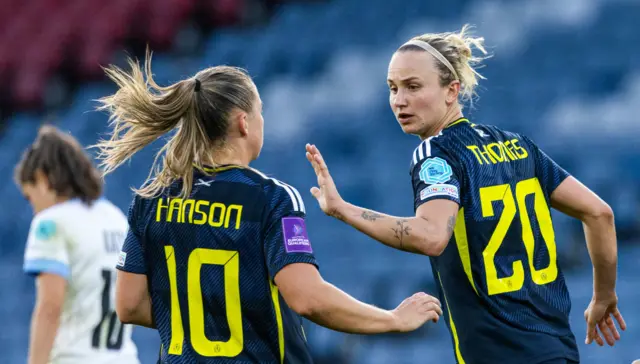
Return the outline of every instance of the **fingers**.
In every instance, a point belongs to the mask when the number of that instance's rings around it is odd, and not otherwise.
[[[440,315],[437,313],[433,311],[429,311],[427,314],[427,320],[425,321],[431,321],[435,323],[437,323],[439,320]]]
[[[317,187],[312,187],[310,190],[311,193],[314,198],[318,199],[320,197],[321,193],[320,189]]]
[[[419,303],[422,310],[435,312],[439,316],[443,314],[440,302],[437,298],[429,295],[423,292],[413,294],[412,298],[416,299]]]
[[[435,297],[430,295],[423,292],[420,292],[416,293],[411,297],[418,298],[424,302],[424,303],[433,302],[439,306],[441,306],[441,304],[438,298]]]
[[[593,330],[589,332],[585,341],[586,344],[590,344],[594,341],[600,346],[604,346],[604,342],[602,338],[596,328],[593,329]]]
[[[613,315],[621,329],[622,331],[626,330],[626,323],[623,318],[623,317],[620,312],[616,307],[613,312]]]
[[[307,144],[306,143],[307,159],[314,164],[314,169],[316,170],[316,174],[323,173],[328,173],[328,168],[318,148],[315,145]],[[316,168],[317,165],[317,170]]]
[[[320,168],[314,157],[315,156],[308,152],[306,152],[306,156],[307,160],[311,163],[315,173],[318,177],[320,174]]]
[[[587,344],[591,344],[595,338],[596,334],[597,336],[598,334],[596,330],[596,321],[594,320],[589,320],[587,316],[587,336],[585,342]]]
[[[603,320],[598,321],[598,327],[601,334],[604,339],[609,346],[614,346],[615,342],[612,332],[609,330],[604,318]]]
[[[615,340],[620,340],[621,337],[614,323],[614,320],[610,317],[612,316],[607,316],[605,321],[608,328],[612,335]]]
[[[600,334],[596,329],[594,337],[595,338],[595,342],[600,346],[604,346],[604,340],[603,340],[601,335]]]
[[[427,306],[429,310],[437,313],[438,315],[439,316],[443,314],[443,312],[441,306],[440,306],[434,302],[430,302],[425,306]]]

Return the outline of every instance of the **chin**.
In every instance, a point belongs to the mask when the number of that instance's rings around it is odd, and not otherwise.
[[[405,134],[412,135],[420,135],[421,130],[420,129],[418,126],[412,123],[411,124],[401,125],[400,125],[402,130]]]

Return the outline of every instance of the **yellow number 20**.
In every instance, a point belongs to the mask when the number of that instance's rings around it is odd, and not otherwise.
[[[207,357],[235,357],[243,351],[243,334],[239,282],[239,255],[237,251],[233,251],[197,248],[189,255],[187,267],[187,295],[191,345],[197,354]],[[209,340],[205,335],[203,301],[200,277],[203,264],[224,265],[224,283],[226,307],[226,313],[231,337],[225,342]],[[184,335],[180,304],[178,296],[176,268],[176,261],[173,246],[167,245],[164,250],[168,269],[171,298],[171,338],[168,353],[174,355],[182,355]]]
[[[522,240],[526,249],[533,282],[539,285],[543,285],[555,281],[558,273],[555,238],[550,212],[540,184],[538,178],[532,178],[516,183],[515,200],[511,187],[507,184],[480,188],[480,197],[483,217],[494,217],[493,201],[501,201],[504,207],[495,230],[483,252],[488,294],[492,295],[520,290],[524,283],[524,272],[522,260],[517,260],[512,263],[513,275],[499,279],[495,263],[495,256],[503,241],[518,211],[522,227]],[[537,218],[541,233],[549,254],[549,265],[545,268],[536,270],[533,264],[534,260],[534,244],[535,240],[525,200],[528,195],[534,195],[534,211]]]

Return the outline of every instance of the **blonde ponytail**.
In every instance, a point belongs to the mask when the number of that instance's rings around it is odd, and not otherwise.
[[[119,88],[115,94],[99,99],[100,105],[97,109],[107,111],[110,115],[110,125],[113,129],[109,139],[99,141],[96,145],[104,175],[112,172],[146,146],[173,130],[177,130],[156,155],[147,180],[142,188],[133,190],[139,195],[148,198],[156,196],[176,180],[182,179],[181,198],[190,195],[193,181],[193,165],[200,167],[208,162],[215,147],[223,143],[226,135],[229,112],[234,108],[250,111],[255,98],[253,84],[247,74],[233,67],[213,67],[199,72],[196,76],[165,87],[158,86],[153,79],[151,68],[151,54],[147,53],[143,73],[137,61],[129,60],[130,73],[112,65],[104,70]]]
[[[476,89],[479,79],[485,79],[482,75],[476,71],[478,65],[486,58],[487,52],[484,46],[484,38],[471,36],[471,26],[467,24],[463,26],[459,32],[435,33],[424,34],[411,39],[428,43],[432,47],[444,57],[456,71],[452,72],[447,65],[441,62],[437,63],[441,76],[441,85],[444,86],[456,80],[460,81],[461,87],[459,98],[463,103],[468,101],[471,102],[476,95]],[[416,48],[411,45],[404,45],[398,50],[401,51]],[[481,52],[484,56],[478,56],[473,53],[473,47]]]
[[[443,38],[457,51],[459,62],[454,65],[458,74],[461,85],[461,89],[460,96],[463,101],[471,101],[476,94],[475,90],[478,85],[480,79],[485,79],[481,74],[476,71],[476,66],[480,64],[486,57],[479,57],[474,55],[471,48],[473,47],[480,51],[483,55],[488,55],[484,45],[484,37],[472,37],[470,33],[471,25],[465,24],[459,33],[450,33]]]

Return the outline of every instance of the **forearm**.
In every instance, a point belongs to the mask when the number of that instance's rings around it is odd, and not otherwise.
[[[435,230],[426,219],[418,217],[400,217],[392,216],[363,208],[345,202],[336,213],[335,217],[374,239],[388,246],[399,250],[428,255],[436,255],[441,240]]]
[[[306,318],[322,326],[338,331],[355,334],[375,334],[395,331],[395,321],[392,313],[361,302],[355,299],[329,283],[323,282],[321,286],[313,290],[313,298],[308,301],[312,302],[303,314]]]
[[[608,295],[615,291],[617,262],[617,245],[614,221],[613,216],[602,216],[584,220],[583,224],[587,246],[593,265],[594,283],[594,293],[596,296],[601,295]]]
[[[32,317],[30,339],[29,357],[28,364],[44,364],[49,362],[52,349],[60,322],[60,311],[45,307],[41,304],[37,304],[34,310]]]

